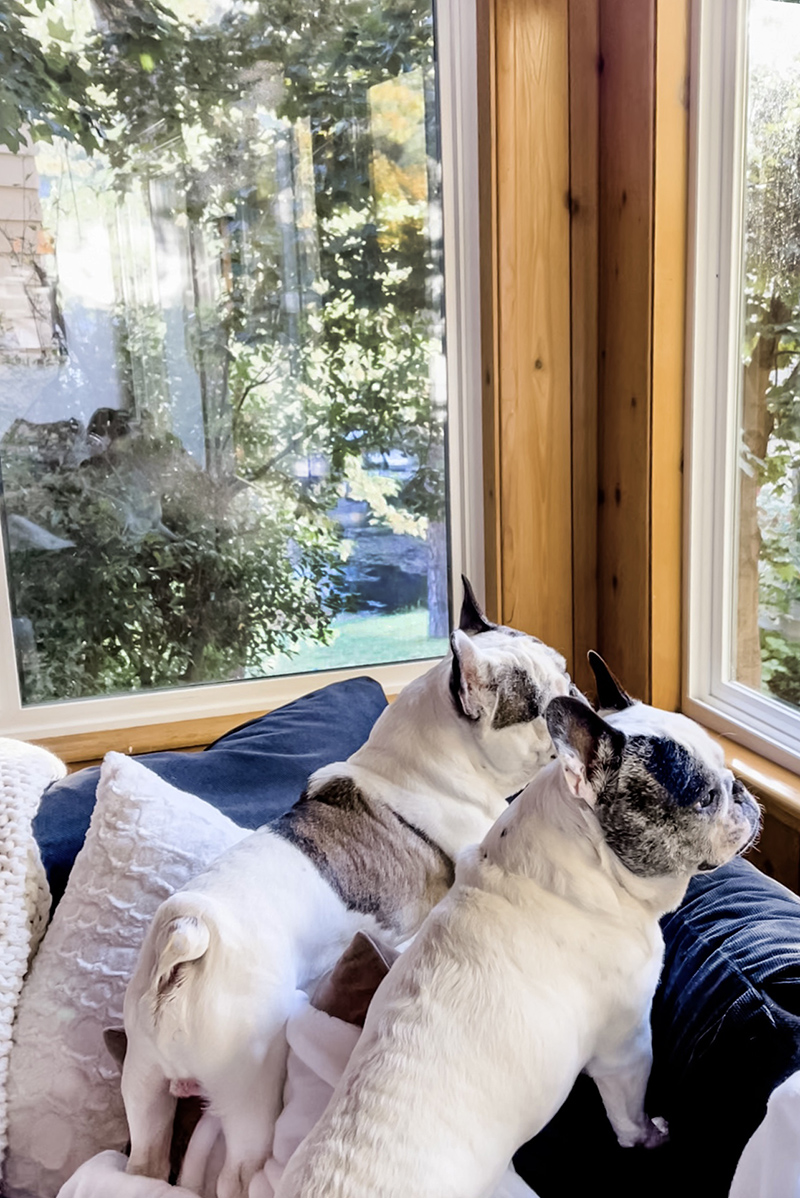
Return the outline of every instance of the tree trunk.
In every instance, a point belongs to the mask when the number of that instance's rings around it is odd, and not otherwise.
[[[450,629],[448,597],[447,552],[447,530],[445,522],[430,520],[428,526],[427,536],[428,558],[427,585],[428,603],[428,636],[434,638],[448,637]]]
[[[760,334],[750,361],[744,369],[742,416],[742,439],[749,461],[740,465],[740,475],[737,581],[737,620],[734,675],[737,681],[756,690],[761,688],[761,653],[759,627],[759,563],[762,538],[758,515],[758,498],[763,472],[760,464],[766,457],[768,445],[774,422],[773,414],[768,410],[767,397],[771,372],[775,370],[780,337],[771,331],[791,315],[778,295],[771,300],[769,316],[770,334]]]

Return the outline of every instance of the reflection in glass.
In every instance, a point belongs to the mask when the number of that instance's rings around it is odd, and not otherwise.
[[[31,0],[19,30],[43,58],[71,71],[69,88],[50,93],[32,69],[25,124],[0,129],[0,444],[7,560],[21,686],[24,703],[437,655],[448,632],[444,377],[439,187],[431,2],[354,0],[330,6],[298,0],[275,25],[268,3],[175,0],[170,8],[127,0],[58,0],[40,8]]]

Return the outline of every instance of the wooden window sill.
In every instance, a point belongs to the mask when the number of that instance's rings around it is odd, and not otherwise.
[[[763,804],[765,813],[762,830],[758,843],[746,856],[755,866],[794,892],[800,895],[800,776],[725,737],[708,730],[724,750],[727,764]]]
[[[138,755],[162,751],[200,751],[222,736],[248,721],[262,717],[270,709],[262,708],[254,711],[152,725],[143,725],[92,733],[36,738],[35,742],[53,753],[67,764],[70,773],[91,765],[99,764],[106,752],[113,751],[129,755]],[[385,694],[390,703],[395,699],[398,690],[386,689]]]
[[[787,825],[800,832],[800,776],[739,745],[730,739],[711,732],[712,737],[723,747],[728,765],[758,798],[764,800],[770,812]]]
[[[265,713],[263,708],[257,711],[237,713],[232,715],[171,722],[167,724],[147,725],[82,734],[37,738],[36,743],[49,750],[67,764],[70,772],[98,763],[107,752],[114,751],[130,755],[136,755],[165,750],[199,750],[238,726]]]

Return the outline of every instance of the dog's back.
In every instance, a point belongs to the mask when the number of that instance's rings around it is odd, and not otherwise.
[[[369,795],[350,775],[342,773],[321,778],[288,813],[271,826],[274,833],[301,850],[349,910],[374,918],[384,937],[401,940],[417,929],[426,915],[451,887],[455,875],[452,857],[429,835],[388,804]]]

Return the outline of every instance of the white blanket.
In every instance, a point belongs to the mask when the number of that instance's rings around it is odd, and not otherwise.
[[[7,1146],[7,1099],[6,1088],[13,1024],[26,970],[46,927],[50,904],[50,894],[31,827],[42,793],[50,783],[64,776],[67,768],[50,753],[38,746],[0,737],[0,1166]]]
[[[287,1025],[289,1051],[283,1111],[276,1125],[273,1154],[251,1184],[248,1198],[273,1198],[274,1190],[292,1153],[321,1115],[359,1037],[361,1029],[310,1007],[306,994],[297,992],[295,1011]],[[207,1113],[199,1122],[190,1142],[177,1188],[164,1182],[125,1174],[127,1158],[118,1152],[104,1151],[81,1166],[59,1192],[58,1198],[197,1198],[214,1198],[216,1181],[222,1162],[224,1147],[218,1119]],[[532,1190],[509,1168],[493,1198],[537,1198]]]
[[[792,1075],[774,1090],[768,1102],[766,1116],[746,1145],[738,1164],[728,1198],[800,1198],[800,1071]]]

